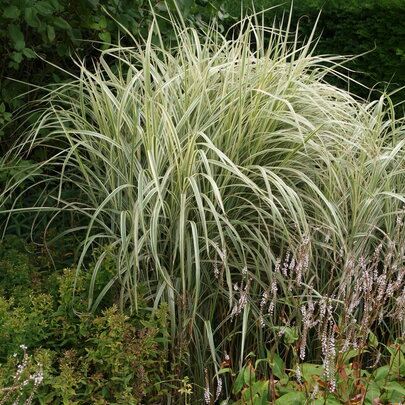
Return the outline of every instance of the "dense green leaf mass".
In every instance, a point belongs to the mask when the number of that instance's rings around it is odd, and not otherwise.
[[[12,141],[10,134],[5,138],[2,126],[10,121],[10,113],[31,99],[29,94],[16,100],[15,96],[32,89],[21,82],[42,86],[54,81],[63,82],[69,78],[69,72],[76,71],[70,56],[91,57],[97,47],[107,47],[109,43],[118,43],[122,34],[119,29],[121,24],[135,35],[145,34],[150,21],[149,14],[149,2],[142,0],[109,1],[105,0],[72,2],[65,0],[43,0],[34,2],[30,0],[4,0],[0,12],[0,40],[2,44],[0,48],[0,104],[8,106],[5,111],[0,111],[0,138],[4,152]],[[108,44],[103,46],[100,41]],[[13,131],[8,129],[7,134]],[[63,71],[54,66],[59,66]],[[92,42],[97,40],[98,44]]]
[[[317,34],[320,38],[315,52],[319,54],[362,55],[344,65],[354,71],[349,76],[368,87],[357,85],[353,83],[347,84],[342,81],[333,83],[347,88],[364,98],[369,96],[369,87],[378,90],[370,96],[375,98],[379,96],[379,92],[387,90],[391,91],[405,85],[405,21],[403,17],[405,12],[405,2],[401,0],[374,0],[362,1],[352,0],[348,1],[338,0],[309,0],[294,2],[292,6],[292,28],[299,26],[299,31],[302,39],[309,36],[315,24],[317,23]],[[245,11],[257,11],[269,9],[264,15],[266,25],[272,25],[276,17],[279,21],[284,13],[290,14],[291,1],[283,2],[275,0],[260,0],[252,2],[244,0]],[[240,6],[234,2],[227,0],[225,7],[229,14],[236,15],[240,12]],[[404,98],[404,90],[394,97],[394,101],[401,102]]]
[[[42,364],[45,378],[35,396],[36,401],[45,404],[64,404],[68,403],[83,404],[95,403],[106,404],[145,404],[156,403],[168,389],[161,384],[167,356],[165,349],[166,329],[166,310],[162,307],[155,317],[151,317],[148,312],[143,310],[136,316],[130,317],[118,312],[117,307],[106,302],[103,311],[91,316],[83,312],[80,318],[71,311],[72,304],[83,309],[83,294],[87,276],[83,275],[79,281],[77,295],[71,295],[75,271],[68,269],[56,272],[47,270],[40,261],[44,258],[34,246],[25,245],[20,239],[9,238],[0,242],[0,264],[2,268],[0,279],[0,388],[12,386],[14,373],[21,358],[20,344],[28,347],[29,361],[23,373],[23,380],[35,371],[38,361]],[[29,381],[20,392],[20,400],[28,398],[34,385]],[[0,392],[0,403],[4,398],[8,391]],[[14,392],[9,401],[16,399]]]

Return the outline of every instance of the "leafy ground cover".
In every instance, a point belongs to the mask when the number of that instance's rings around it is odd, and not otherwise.
[[[56,313],[66,297],[69,303],[63,317],[71,317],[75,327],[65,335],[69,339],[84,335],[73,347],[78,352],[66,361],[68,372],[83,384],[72,388],[80,404],[96,397],[102,403],[154,403],[267,403],[390,403],[400,402],[403,391],[405,289],[404,282],[405,131],[403,118],[396,118],[390,98],[383,96],[375,102],[360,101],[328,83],[326,77],[343,58],[314,56],[311,41],[301,46],[294,34],[260,25],[258,19],[247,18],[234,28],[234,39],[228,39],[212,26],[202,32],[173,21],[176,42],[169,49],[163,41],[151,41],[159,35],[159,25],[153,25],[145,41],[134,40],[133,46],[105,49],[92,67],[79,60],[80,74],[67,84],[52,86],[37,106],[35,124],[23,123],[26,129],[2,162],[8,176],[1,197],[6,225],[14,226],[22,212],[31,212],[31,233],[48,235],[56,223],[59,230],[48,246],[76,235],[75,258],[62,280],[67,292],[53,294]],[[142,372],[131,373],[138,361],[163,392],[134,392],[134,381]],[[4,316],[14,311],[23,313],[36,307],[29,297],[16,302],[5,289]],[[133,322],[153,322],[150,338],[133,334]],[[44,294],[42,305],[52,320],[52,298]],[[38,155],[22,170],[9,170],[34,154]],[[22,285],[31,285],[31,278],[10,269],[7,274],[19,273]],[[40,347],[46,347],[41,338],[22,333]],[[20,340],[4,354],[3,361],[20,344],[30,345]],[[53,402],[56,388],[50,383],[47,394]],[[121,358],[118,354],[124,346],[130,355]],[[33,190],[40,190],[35,200],[28,198]],[[16,364],[11,358],[5,377]],[[45,361],[40,361],[46,382]],[[53,375],[64,372],[61,365]]]
[[[163,306],[152,317],[149,311],[142,310],[137,316],[131,317],[121,313],[111,300],[105,306],[103,310],[96,314],[83,313],[80,318],[72,312],[72,308],[82,312],[85,307],[85,275],[78,278],[76,286],[76,296],[71,295],[75,274],[73,270],[50,271],[39,262],[40,253],[34,245],[28,246],[18,239],[9,238],[1,244],[0,261],[2,268],[0,304],[0,357],[2,363],[0,369],[0,404],[23,403],[61,404],[97,403],[102,404],[152,404],[161,399],[171,386],[162,386],[165,366],[167,361],[167,340],[166,322],[167,312]]]

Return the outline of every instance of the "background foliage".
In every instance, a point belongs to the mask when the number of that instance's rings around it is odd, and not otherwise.
[[[58,82],[68,79],[68,71],[74,71],[75,67],[71,60],[71,55],[90,56],[94,51],[94,41],[105,43],[118,42],[120,34],[118,28],[119,24],[123,24],[136,35],[147,29],[148,21],[148,15],[145,11],[145,6],[149,2],[141,0],[127,1],[92,0],[77,2],[72,2],[65,0],[24,1],[16,0],[7,0],[2,2],[2,12],[0,16],[0,38],[3,45],[0,52],[1,59],[0,72],[1,95],[0,100],[0,123],[11,119],[10,113],[25,102],[29,97],[14,99],[17,95],[29,89],[24,84],[9,80],[8,78],[31,83],[39,86],[54,82]],[[4,140],[3,149],[8,147],[8,140]],[[107,18],[106,11],[112,16]],[[65,70],[57,69],[54,64]],[[100,44],[101,48],[108,46]]]
[[[79,2],[70,2],[66,0],[42,0],[33,2],[28,0],[4,0],[0,20],[0,39],[3,45],[0,49],[0,83],[1,87],[0,106],[0,126],[11,119],[10,112],[23,103],[25,99],[15,99],[16,95],[27,89],[22,83],[11,82],[4,77],[41,85],[66,79],[69,71],[75,71],[71,59],[71,54],[89,57],[94,53],[95,41],[104,49],[111,43],[118,43],[122,35],[122,25],[136,36],[146,34],[150,21],[149,2],[144,0],[87,0]],[[402,17],[405,10],[405,3],[400,0],[376,1],[309,0],[304,2],[296,2],[293,6],[293,26],[300,22],[302,37],[308,36],[321,9],[322,13],[318,25],[318,33],[322,35],[318,48],[318,53],[348,54],[355,55],[374,50],[351,63],[349,67],[360,71],[367,72],[367,76],[353,75],[372,88],[376,82],[392,82],[391,89],[405,84],[405,22]],[[216,18],[225,30],[243,13],[265,9],[280,4],[278,0],[261,0],[236,2],[228,0],[178,0],[179,8],[184,17],[195,22]],[[282,6],[265,12],[265,22],[272,26],[275,16],[289,11],[290,2],[284,2]],[[165,7],[162,2],[153,0],[156,11],[164,15]],[[173,34],[170,25],[165,25],[162,31],[168,39]],[[365,97],[368,91],[355,86],[354,91]],[[170,9],[175,9],[174,0],[168,2]],[[52,64],[62,67],[66,72],[57,69]],[[385,88],[383,83],[378,88]]]
[[[405,10],[405,2],[398,0],[371,0],[361,1],[353,0],[349,1],[337,0],[308,0],[294,2],[292,9],[293,27],[299,24],[302,37],[308,37],[317,19],[319,12],[322,11],[320,16],[316,33],[320,38],[316,51],[319,54],[362,55],[345,66],[360,73],[352,73],[350,77],[361,82],[368,87],[383,91],[388,87],[388,92],[405,85],[405,21],[403,17]],[[271,25],[275,15],[280,16],[282,10],[288,12],[292,1],[287,1],[284,5],[268,11],[265,15],[266,24]],[[281,2],[272,0],[253,1],[255,10],[265,9]],[[369,93],[368,89],[360,86],[351,84],[348,88],[363,97],[367,97]],[[237,13],[237,7],[234,2],[230,2],[226,9],[232,14]],[[394,97],[394,101],[401,102],[404,98],[404,90]],[[245,2],[247,10],[251,10],[250,2]],[[378,92],[371,97],[378,97]],[[346,86],[341,81],[340,86]]]
[[[0,20],[0,39],[3,45],[0,49],[0,139],[2,152],[6,151],[13,140],[11,128],[5,138],[2,126],[11,120],[13,111],[30,99],[29,95],[17,99],[16,96],[30,89],[21,82],[28,82],[39,86],[67,80],[70,72],[74,72],[76,68],[71,59],[71,55],[90,58],[96,47],[106,48],[111,43],[118,43],[122,37],[122,27],[128,28],[135,36],[146,35],[150,21],[149,2],[144,0],[89,0],[78,2],[63,0],[43,0],[34,2],[27,0],[4,0]],[[317,49],[317,53],[363,55],[346,66],[364,74],[354,73],[350,76],[368,86],[384,90],[390,82],[389,91],[405,84],[405,22],[402,16],[405,10],[405,3],[399,0],[333,1],[310,0],[303,2],[296,2],[293,7],[292,25],[300,24],[302,37],[308,37],[321,9],[322,13],[319,21],[317,34],[322,35]],[[275,0],[263,0],[235,2],[228,0],[178,0],[180,11],[185,18],[195,23],[216,19],[225,30],[243,13],[265,9],[280,4]],[[272,26],[275,16],[280,17],[284,11],[288,13],[291,4],[287,3],[265,13],[265,22]],[[367,97],[369,92],[366,88],[352,84],[350,89],[363,97]],[[168,41],[173,34],[172,28],[161,19],[162,30]],[[164,15],[166,10],[163,2],[152,0],[156,11]],[[393,98],[398,102],[404,98],[403,90]],[[175,9],[174,0],[167,3],[171,10]],[[339,82],[341,86],[347,87],[347,83]],[[60,66],[64,71],[55,67]]]

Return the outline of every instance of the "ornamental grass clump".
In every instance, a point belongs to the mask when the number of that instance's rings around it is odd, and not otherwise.
[[[190,376],[201,388],[219,370],[221,361],[228,355],[232,363],[242,365],[248,351],[264,354],[270,343],[276,346],[285,330],[297,330],[304,319],[300,357],[308,356],[308,332],[317,326],[311,300],[320,300],[319,310],[327,322],[322,347],[310,347],[312,355],[330,356],[336,309],[363,299],[365,312],[370,301],[367,287],[357,291],[353,286],[366,281],[347,268],[364,268],[360,257],[367,257],[378,248],[375,267],[370,268],[374,284],[385,283],[384,256],[390,253],[390,242],[399,230],[396,221],[405,202],[404,159],[404,121],[395,117],[388,96],[370,103],[356,100],[352,95],[327,83],[325,79],[343,59],[312,54],[312,38],[299,47],[297,37],[281,29],[262,26],[250,17],[237,24],[227,38],[210,26],[204,32],[174,24],[177,39],[170,49],[160,40],[158,25],[154,23],[146,41],[135,41],[132,47],[116,47],[103,51],[90,68],[84,61],[79,63],[80,74],[70,82],[50,89],[41,104],[39,118],[22,136],[6,158],[15,162],[38,150],[46,157],[28,171],[11,178],[1,197],[16,204],[4,214],[25,210],[58,214],[71,211],[82,223],[60,231],[62,237],[77,230],[82,237],[76,264],[77,274],[93,269],[88,288],[88,311],[96,311],[109,291],[114,289],[121,310],[138,311],[139,293],[154,312],[161,303],[168,303],[172,373]],[[38,186],[43,190],[34,207],[16,208],[30,190]],[[99,288],[105,257],[113,258],[116,272]],[[397,334],[403,333],[403,320],[391,319]],[[89,260],[95,251],[95,263],[89,266]],[[291,294],[298,285],[300,295]],[[29,186],[22,190],[21,185],[29,180]]]

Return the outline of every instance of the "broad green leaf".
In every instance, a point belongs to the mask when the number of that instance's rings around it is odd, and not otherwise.
[[[390,371],[394,374],[399,375],[402,368],[403,367],[400,366],[405,364],[405,357],[403,353],[397,345],[393,345],[393,346],[387,348],[389,351],[391,355],[390,360],[390,365],[391,369]]]
[[[56,11],[62,11],[64,10],[64,6],[61,4],[59,0],[49,0],[49,1],[51,5],[55,10]]]
[[[33,59],[37,57],[36,53],[31,49],[29,48],[24,48],[22,52],[26,58]]]
[[[193,0],[178,0],[178,5],[180,9],[183,16],[186,17],[187,17],[190,11],[191,7],[193,3]]]
[[[100,30],[100,26],[98,22],[93,22],[91,23],[90,23],[88,27],[95,30]]]
[[[243,367],[240,371],[237,377],[233,386],[232,392],[235,394],[240,393],[244,385],[244,375],[245,367]]]
[[[7,29],[11,40],[15,49],[18,51],[20,51],[25,48],[25,43],[24,36],[19,26],[13,24],[9,24]]]
[[[280,356],[276,353],[274,353],[274,355],[273,362],[270,362],[270,364],[273,374],[277,377],[281,379],[284,375],[285,373],[284,369],[285,371],[284,363]]]
[[[384,389],[389,391],[393,391],[394,390],[403,395],[405,399],[405,386],[397,382],[388,382],[388,383],[384,385]]]
[[[23,60],[23,56],[21,52],[13,52],[10,56],[10,57],[15,63],[19,64]]]
[[[267,400],[267,398],[263,396],[258,396],[254,398],[253,405],[267,405],[270,403]]]
[[[380,381],[384,380],[387,376],[390,370],[390,367],[388,365],[380,367],[373,372],[373,380],[376,381]]]
[[[345,353],[344,358],[345,363],[348,364],[350,360],[354,358],[363,353],[368,353],[368,351],[366,350],[361,350],[355,349],[357,350],[349,350],[349,351]]]
[[[260,398],[267,398],[268,394],[268,389],[269,381],[267,380],[262,380],[255,382],[251,388],[253,393],[253,395],[259,395]]]
[[[333,395],[328,395],[326,399],[326,402],[323,403],[326,403],[328,405],[342,405],[342,402],[341,402],[334,397]]]
[[[55,30],[53,26],[49,25],[47,25],[47,35],[50,42],[53,42],[55,38]]]
[[[321,365],[312,364],[308,363],[303,363],[299,365],[301,366],[300,367],[303,378],[307,381],[313,381],[312,377],[315,376],[322,376],[323,372],[323,366]]]
[[[56,50],[59,56],[65,56],[69,55],[69,47],[66,42],[61,42],[57,44]]]
[[[305,397],[303,393],[299,391],[294,391],[286,394],[282,396],[276,400],[276,405],[301,405],[305,402]]]
[[[379,343],[377,338],[375,334],[374,334],[370,329],[368,337],[368,342],[371,347],[375,348],[377,347]]]
[[[34,6],[36,11],[42,16],[50,16],[55,10],[53,6],[47,1],[37,1]]]
[[[37,11],[32,7],[29,7],[25,9],[24,14],[24,18],[26,22],[30,27],[35,28],[39,27],[39,26],[41,23],[37,15]]]
[[[232,375],[232,369],[230,368],[221,368],[218,372],[217,374],[231,373]]]
[[[70,31],[72,27],[70,25],[66,20],[61,17],[55,17],[53,20],[53,22],[54,26],[63,30],[65,30]]]
[[[365,395],[365,399],[369,401],[370,401],[371,404],[372,402],[375,398],[379,398],[381,393],[380,389],[376,383],[370,383],[367,388],[366,394]]]
[[[384,392],[381,396],[382,399],[387,401],[391,404],[397,404],[401,403],[401,405],[405,397],[405,387],[401,384],[397,382],[388,382],[383,388]]]
[[[252,403],[252,398],[253,400],[258,396],[254,394],[254,393],[251,386],[247,388],[243,389],[242,393],[242,397],[245,402]]]
[[[10,61],[7,66],[10,68],[17,70],[18,70],[20,65],[17,63],[13,61]]]
[[[10,7],[5,8],[2,16],[5,18],[14,19],[18,18],[20,15],[20,10],[14,5],[8,6]]]
[[[286,327],[285,330],[284,335],[284,339],[285,343],[290,344],[291,344],[297,341],[299,338],[298,328],[296,327]]]
[[[244,369],[244,381],[245,385],[250,386],[255,382],[255,372],[253,368],[249,363]]]

